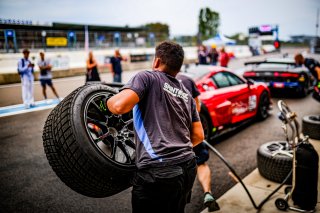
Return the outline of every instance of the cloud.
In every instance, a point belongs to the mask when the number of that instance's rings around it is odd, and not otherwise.
[[[180,34],[191,35],[197,33],[198,15],[200,8],[208,7],[220,13],[221,21],[220,31],[229,35],[239,32],[247,33],[248,27],[256,25],[267,24],[278,24],[280,29],[280,36],[287,36],[293,34],[307,34],[312,35],[315,31],[316,8],[320,6],[319,0],[243,0],[239,1],[229,0],[163,0],[159,1],[145,0],[107,0],[109,1],[97,0],[84,1],[76,0],[31,0],[27,1],[21,0],[0,0],[0,13],[2,18],[29,19],[43,21],[49,21],[79,23],[119,26],[129,25],[130,26],[138,26],[150,22],[160,22],[169,24],[171,33],[175,35]]]

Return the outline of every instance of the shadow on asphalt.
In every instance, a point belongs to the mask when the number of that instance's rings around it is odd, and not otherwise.
[[[280,99],[278,98],[285,99],[303,99],[307,97],[311,92],[311,90],[306,97],[303,97],[296,92],[294,91],[289,91],[291,90],[287,91],[286,90],[284,91],[271,92],[272,99],[273,98],[275,98]]]

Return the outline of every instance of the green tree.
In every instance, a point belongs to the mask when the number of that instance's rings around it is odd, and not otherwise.
[[[218,33],[218,28],[220,24],[220,17],[218,12],[214,11],[207,7],[208,8],[202,8],[200,11],[199,15],[198,34],[198,38],[201,40],[207,39],[214,36]]]
[[[169,26],[166,24],[161,23],[157,22],[155,23],[149,23],[145,25],[146,31],[148,33],[154,33],[156,40],[159,41],[167,40],[169,37]]]

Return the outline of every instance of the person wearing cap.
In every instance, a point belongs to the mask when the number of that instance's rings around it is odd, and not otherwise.
[[[142,71],[137,74],[121,89],[119,93],[107,100],[107,108],[114,114],[124,114],[133,111],[133,124],[135,132],[136,156],[136,164],[137,168],[134,174],[132,181],[133,186],[132,193],[132,213],[183,213],[187,202],[190,201],[191,191],[196,175],[196,164],[195,155],[192,148],[201,142],[204,138],[203,128],[197,111],[195,102],[188,90],[176,78],[177,73],[179,72],[183,63],[184,56],[184,52],[181,46],[172,42],[162,42],[156,47],[155,56],[152,65],[152,71]]]
[[[22,85],[22,97],[25,108],[29,108],[34,106],[34,79],[34,64],[29,60],[29,56],[30,52],[27,48],[23,50],[23,55],[24,57],[19,60],[18,63],[18,72],[20,76]]]
[[[38,62],[38,64],[40,71],[39,79],[41,84],[42,88],[43,95],[45,100],[47,101],[46,86],[47,85],[50,87],[56,97],[59,99],[59,96],[52,82],[52,71],[51,73],[52,66],[49,60],[47,59],[45,59],[45,55],[44,52],[40,52],[40,59]]]

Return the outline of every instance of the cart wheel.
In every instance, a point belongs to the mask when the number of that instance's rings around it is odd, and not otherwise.
[[[287,201],[285,199],[279,198],[277,200],[276,198],[275,204],[278,209],[284,211],[286,211],[288,208],[289,207]]]

